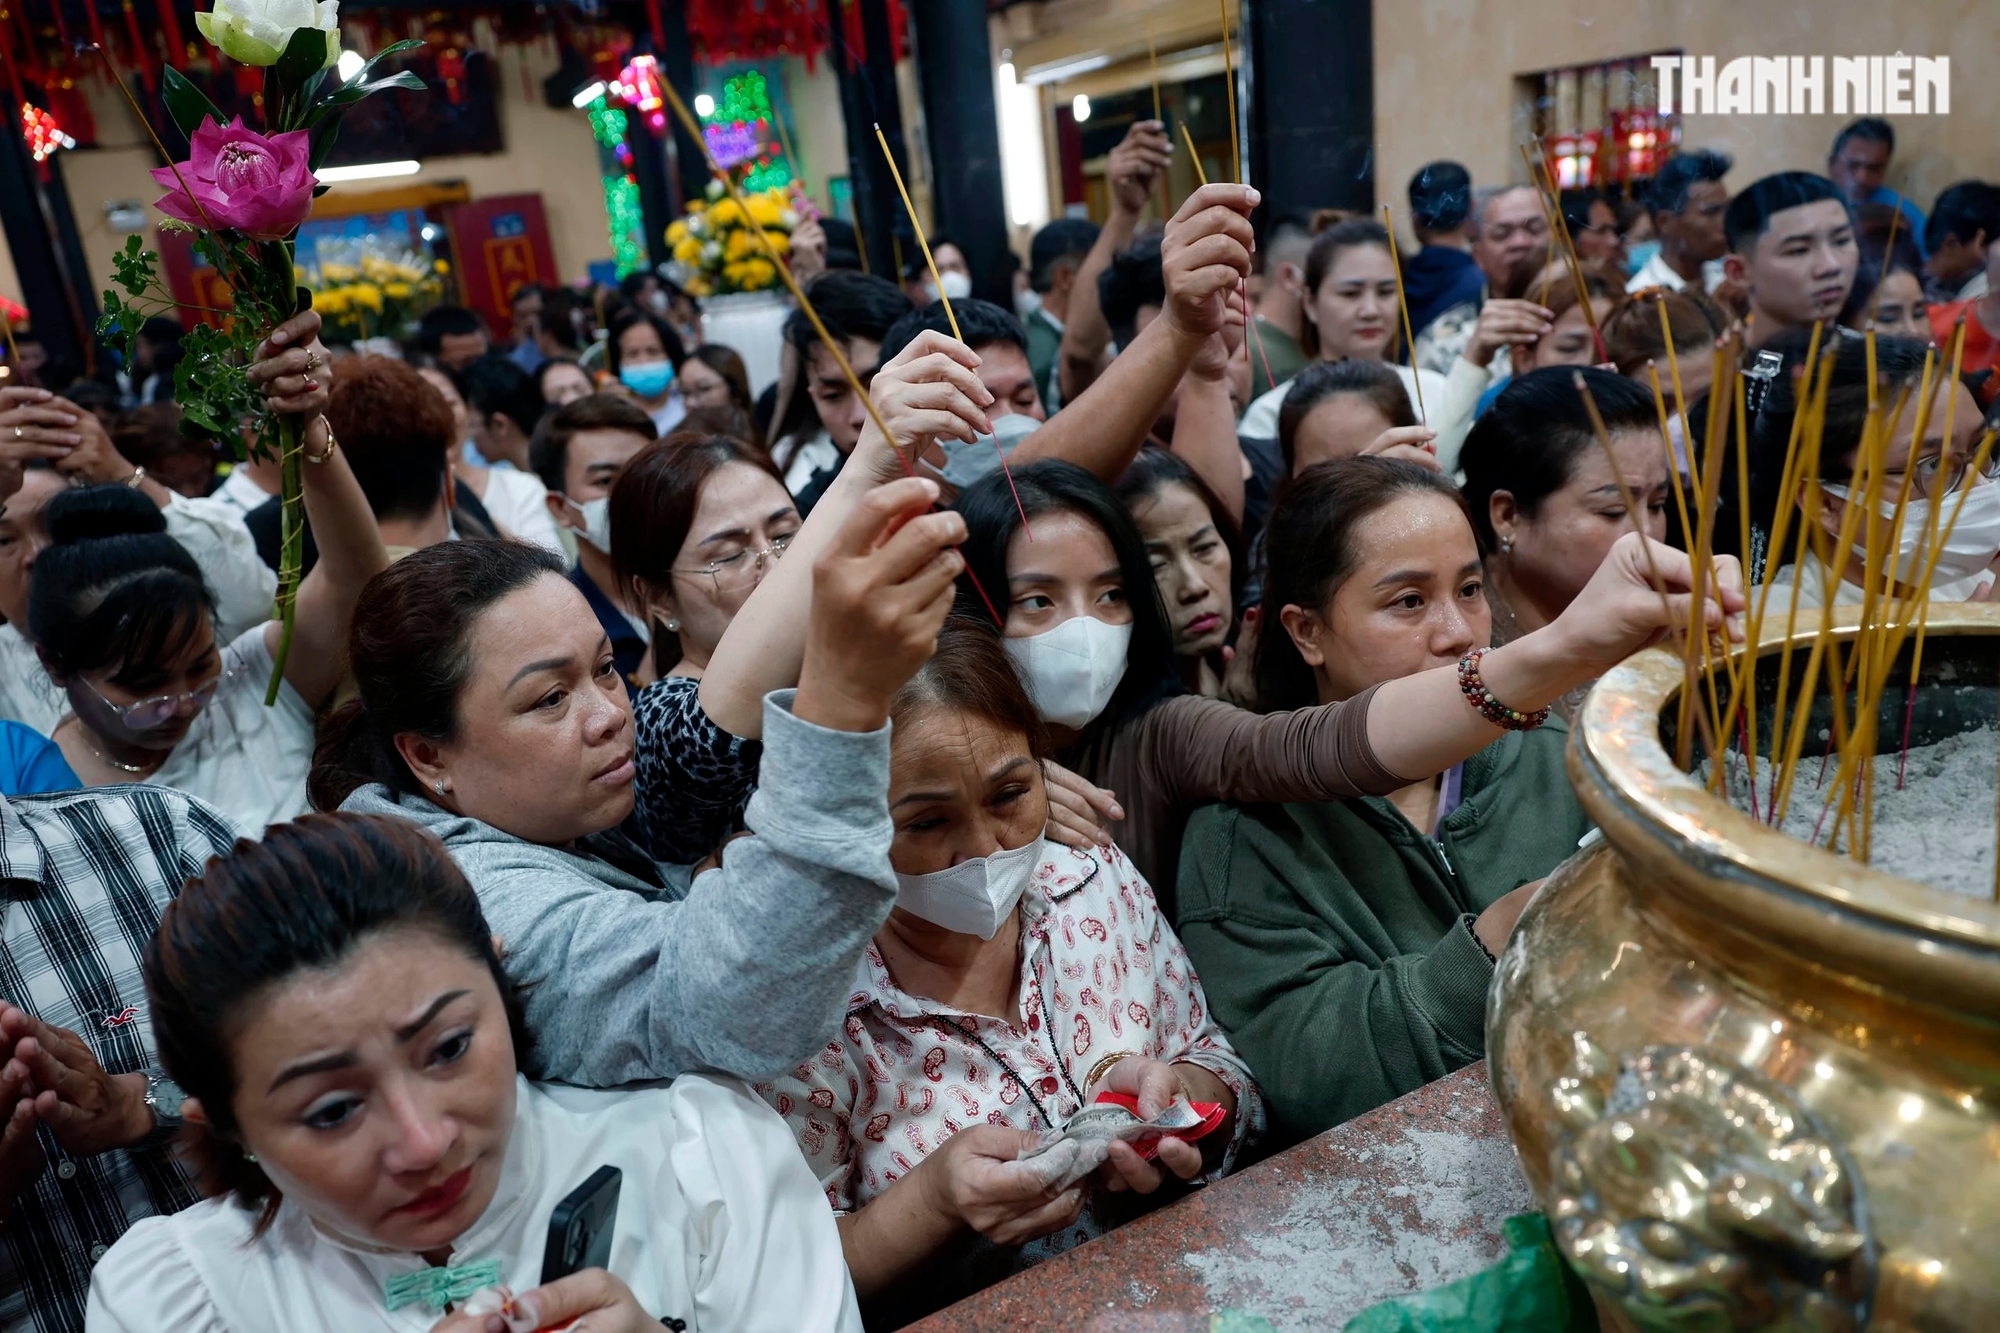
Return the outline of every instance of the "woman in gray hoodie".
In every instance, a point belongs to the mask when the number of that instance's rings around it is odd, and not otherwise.
[[[801,684],[766,697],[761,784],[745,815],[752,836],[731,843],[722,866],[689,880],[686,869],[656,863],[617,830],[634,806],[631,708],[599,623],[554,556],[524,543],[444,543],[413,554],[370,581],[354,617],[349,656],[361,696],[327,721],[309,785],[316,808],[402,815],[438,835],[473,885],[526,1000],[533,1077],[599,1087],[702,1069],[766,1079],[811,1057],[838,1028],[858,960],[895,899],[888,803],[889,701],[929,656],[952,597],[965,525],[954,513],[929,513],[936,484],[912,478],[871,491],[817,562]]]

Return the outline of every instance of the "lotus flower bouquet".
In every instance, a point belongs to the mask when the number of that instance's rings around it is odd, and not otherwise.
[[[184,434],[225,441],[240,457],[279,461],[282,474],[282,552],[276,613],[284,628],[267,702],[274,701],[291,642],[302,551],[302,419],[270,411],[245,372],[259,345],[281,323],[310,307],[312,295],[295,280],[294,236],[322,190],[313,173],[331,151],[344,111],[380,89],[425,87],[415,73],[375,74],[382,60],[423,44],[411,39],[388,46],[344,80],[336,70],[341,52],[336,0],[216,0],[211,11],[195,15],[201,35],[233,61],[264,69],[261,129],[225,119],[200,89],[171,67],[163,70],[162,98],[168,114],[191,142],[187,159],[155,170],[153,178],[167,191],[156,203],[170,226],[190,231],[196,253],[215,268],[231,290],[231,308],[203,312],[218,317],[187,334],[174,378]],[[114,291],[107,291],[97,333],[110,345],[125,352],[146,318],[174,309],[175,301],[161,278],[158,259],[135,234],[114,257]],[[245,443],[245,421],[255,424],[255,443]]]

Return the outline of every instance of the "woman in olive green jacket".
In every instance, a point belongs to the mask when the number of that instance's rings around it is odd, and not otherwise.
[[[1178,884],[1180,933],[1205,985],[1214,1014],[1228,1028],[1264,1088],[1277,1141],[1292,1142],[1373,1108],[1482,1056],[1485,1000],[1496,956],[1539,882],[1575,849],[1589,827],[1563,772],[1561,723],[1506,733],[1459,766],[1383,797],[1287,806],[1211,806],[1195,814],[1186,832]],[[1286,489],[1265,531],[1269,564],[1256,675],[1263,707],[1284,708],[1348,698],[1379,682],[1453,662],[1487,643],[1489,623],[1478,546],[1461,497],[1436,474],[1407,463],[1362,457],[1313,467]]]

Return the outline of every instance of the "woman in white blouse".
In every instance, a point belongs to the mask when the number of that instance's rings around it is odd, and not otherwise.
[[[940,634],[935,655],[895,698],[889,799],[898,902],[859,966],[846,1021],[817,1058],[760,1090],[789,1121],[834,1210],[857,1288],[887,1327],[1080,1242],[1133,1214],[1129,1194],[1152,1194],[1170,1179],[1221,1175],[1264,1112],[1249,1070],[1209,1015],[1199,980],[1145,880],[1113,845],[1077,851],[1044,838],[1050,805],[1039,757],[1046,748],[1041,721],[992,630],[957,619]],[[1139,1114],[1151,1118],[1178,1100],[1222,1105],[1228,1117],[1199,1144],[1162,1140],[1155,1163],[1117,1141],[1095,1173],[1096,1191],[1060,1153],[1019,1159],[1106,1091],[1137,1096]]]
[[[518,1076],[519,1012],[473,892],[436,840],[402,819],[335,814],[302,818],[216,862],[168,908],[144,963],[160,1060],[180,1092],[211,1198],[188,1211],[139,1223],[97,1265],[86,1316],[89,1333],[167,1329],[182,1333],[341,1333],[388,1330],[482,1333],[509,1294],[514,1328],[541,1328],[580,1315],[609,1330],[859,1330],[858,1312],[833,1221],[781,1121],[740,1082],[693,1074],[642,1092],[592,1092],[535,1085]],[[622,1173],[604,1266],[540,1286],[551,1216],[558,1203],[605,1165]]]

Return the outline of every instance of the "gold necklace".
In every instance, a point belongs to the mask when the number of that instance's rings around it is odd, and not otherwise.
[[[143,774],[156,770],[164,762],[164,758],[153,764],[130,765],[114,758],[100,750],[91,740],[89,729],[78,719],[72,716],[69,720],[75,723],[79,737],[86,749],[102,762],[120,771],[131,774]]]

